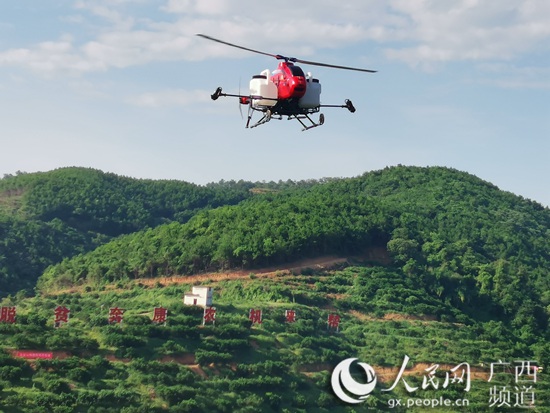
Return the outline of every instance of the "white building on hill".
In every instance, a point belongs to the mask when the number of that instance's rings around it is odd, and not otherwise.
[[[197,306],[208,307],[212,306],[212,297],[213,291],[212,287],[196,286],[192,286],[192,292],[184,294],[184,301],[183,299],[185,305],[193,305]]]

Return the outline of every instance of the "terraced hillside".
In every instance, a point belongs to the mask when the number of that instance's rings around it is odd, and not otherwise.
[[[191,284],[151,285],[130,281],[83,292],[55,294],[17,301],[15,297],[4,301],[1,305],[18,305],[17,324],[0,324],[4,350],[26,349],[55,351],[56,359],[26,362],[3,355],[1,403],[6,411],[159,412],[235,412],[260,411],[316,412],[385,410],[396,400],[467,400],[470,406],[459,411],[490,411],[492,385],[513,387],[513,375],[501,371],[489,382],[490,362],[543,359],[549,348],[542,345],[526,346],[514,330],[501,321],[475,319],[448,303],[431,297],[427,291],[399,273],[380,266],[351,266],[339,263],[339,268],[327,269],[304,268],[299,272],[279,271],[275,273],[242,275],[239,279],[203,280],[202,284],[214,287],[215,324],[202,325],[203,308],[182,306],[182,295],[191,289]],[[371,365],[377,373],[378,386],[364,404],[351,407],[340,401],[331,390],[330,375],[338,362],[353,356]],[[463,384],[455,383],[443,389],[445,374],[465,361],[470,366],[471,389],[465,393]],[[536,406],[540,412],[550,400],[547,378],[542,374],[536,384]],[[52,326],[56,306],[65,306],[71,310],[70,322],[56,329]],[[397,377],[405,356],[411,358],[402,377],[418,390],[408,393],[402,382],[389,392],[382,391],[390,388]],[[439,365],[439,389],[422,388],[423,381],[435,364]],[[111,306],[125,309],[122,325],[107,324],[108,310]],[[154,307],[168,309],[166,324],[152,323]],[[248,318],[250,309],[262,309],[263,323],[253,325]],[[326,326],[330,314],[341,316],[338,332]],[[285,310],[295,310],[295,322],[286,322]],[[457,411],[456,407],[428,409],[428,411]],[[425,411],[423,406],[408,411]]]
[[[47,268],[40,277],[34,294],[24,291],[4,297],[0,337],[3,353],[0,371],[1,407],[7,412],[269,412],[436,411],[548,411],[550,398],[547,374],[550,362],[549,309],[550,301],[550,211],[536,203],[505,192],[469,174],[445,168],[396,167],[354,178],[329,180],[256,193],[238,204],[197,211],[185,222],[173,221],[118,237],[89,252],[69,257]],[[334,392],[331,377],[334,368],[350,357],[358,360],[350,366],[350,376],[358,383],[359,394],[343,393],[356,401],[369,382],[377,381],[365,400],[357,404],[341,401]],[[182,295],[198,284],[213,287],[217,322],[203,324],[203,308],[183,306]],[[22,350],[52,353],[53,359],[28,362],[13,356]],[[110,309],[124,310],[122,323],[108,323]],[[156,310],[167,309],[166,324],[153,322]],[[252,323],[250,310],[262,310],[262,323]],[[55,312],[69,318],[54,328]],[[285,311],[292,310],[296,320],[290,322]],[[364,371],[358,361],[372,366]],[[26,220],[18,209],[17,220]],[[342,375],[341,385],[351,382]],[[46,248],[58,245],[48,240]]]

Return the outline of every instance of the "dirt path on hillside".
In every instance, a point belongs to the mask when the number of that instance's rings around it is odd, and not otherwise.
[[[134,280],[133,282],[150,286],[160,283],[164,286],[176,284],[191,284],[208,282],[239,279],[253,274],[257,277],[262,277],[266,278],[298,273],[305,269],[310,268],[318,270],[331,268],[337,265],[349,263],[347,258],[333,256],[322,257],[297,261],[278,266],[274,266],[265,268],[226,272],[220,272],[200,274],[185,276],[157,277],[155,278],[142,278]]]
[[[328,269],[343,264],[348,264],[348,258],[335,256],[326,256],[315,258],[301,260],[276,266],[268,267],[257,269],[250,269],[237,271],[217,272],[199,274],[183,276],[157,277],[151,278],[138,278],[131,280],[131,284],[139,284],[151,287],[159,283],[163,286],[182,284],[197,284],[230,280],[248,277],[252,274],[259,278],[267,278],[298,273],[305,269],[310,268],[317,270]],[[82,292],[86,285],[70,287],[69,288],[45,292],[46,295]],[[105,288],[110,291],[124,290],[128,288],[117,288],[114,283]]]
[[[254,274],[255,276],[269,278],[281,275],[296,274],[308,268],[318,270],[329,269],[342,264],[350,264],[354,261],[370,261],[377,262],[383,265],[388,265],[391,261],[387,250],[383,247],[373,247],[366,250],[364,255],[356,257],[343,257],[334,255],[304,259],[275,266],[237,271],[219,272],[192,275],[188,276],[179,276],[148,278],[144,278],[136,279],[135,282],[150,286],[160,282],[163,286],[174,284],[216,282],[226,280],[234,280]]]
[[[376,262],[382,265],[388,265],[391,261],[388,252],[384,247],[373,247],[367,249],[361,256],[345,257],[332,255],[305,259],[270,267],[241,270],[235,270],[224,272],[218,272],[206,273],[183,276],[179,276],[144,278],[139,278],[131,280],[131,284],[139,284],[147,286],[154,286],[158,284],[165,286],[177,284],[196,284],[217,282],[227,280],[233,280],[241,278],[248,277],[253,274],[257,277],[268,278],[299,273],[306,269],[310,268],[316,270],[330,269],[342,265],[352,265],[355,263]],[[53,291],[45,291],[44,294],[49,295],[68,293],[82,292],[86,285],[82,285]],[[128,288],[117,288],[113,282],[111,285],[107,286],[107,290],[111,291],[124,290]]]
[[[202,366],[196,362],[195,353],[180,353],[176,354],[161,356],[156,360],[162,363],[176,363],[187,366],[191,371],[205,379],[209,377]],[[449,372],[451,378],[454,376],[450,373],[458,366],[449,364],[439,364],[417,363],[403,372],[403,376],[423,376],[428,377],[430,372],[434,370],[434,366],[437,366],[437,371],[442,372]],[[329,363],[313,363],[300,365],[299,372],[308,377],[322,371],[326,371],[331,372],[335,366]],[[377,377],[380,382],[389,382],[394,380],[399,373],[400,367],[396,366],[392,367],[372,366],[376,373]],[[477,366],[470,366],[470,379],[488,380],[489,372],[487,367]],[[129,358],[119,358],[112,354],[107,354],[103,357],[110,362],[130,363],[133,360]],[[62,360],[73,356],[70,352],[60,351],[52,351],[52,358]],[[215,364],[209,364],[207,367],[215,376],[220,374]],[[27,359],[26,361],[34,368],[36,363],[36,359]],[[236,370],[236,365],[232,365],[231,369]],[[462,374],[462,370],[457,370],[457,374]],[[11,354],[16,357],[15,350]],[[252,341],[251,346],[255,347]]]

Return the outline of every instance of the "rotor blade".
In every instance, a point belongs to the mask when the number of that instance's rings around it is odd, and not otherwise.
[[[203,34],[196,34],[197,36],[213,41],[233,47],[244,50],[264,55],[276,58],[276,59],[280,58],[280,56],[260,51],[248,48],[234,44],[217,39]]]
[[[289,60],[294,61],[296,61],[294,62],[310,65],[325,67],[340,69],[356,71],[371,73],[376,73],[377,71],[376,70],[372,70],[359,68],[349,67],[345,66],[328,64],[324,63],[308,61],[299,59],[293,59],[295,58]]]
[[[277,59],[282,59],[287,61],[301,63],[311,65],[340,69],[357,71],[371,73],[376,73],[376,70],[372,70],[345,66],[328,64],[324,63],[310,61],[294,58],[289,58],[281,55],[277,55],[264,52],[253,49],[248,48],[234,44],[218,39],[202,34],[196,34],[197,36],[213,41],[233,47],[243,50],[276,58]]]

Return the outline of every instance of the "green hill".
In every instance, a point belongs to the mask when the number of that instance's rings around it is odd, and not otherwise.
[[[468,174],[444,168],[418,168],[396,167],[355,178],[335,180],[307,188],[254,197],[239,204],[201,212],[184,224],[172,223],[122,237],[87,254],[76,257],[48,269],[39,281],[39,287],[45,290],[87,283],[93,284],[138,278],[195,273],[233,268],[256,268],[302,258],[329,254],[358,255],[373,247],[387,247],[393,258],[394,266],[427,290],[431,295],[461,308],[476,308],[476,314],[507,315],[520,313],[520,308],[530,307],[533,318],[521,320],[524,325],[537,330],[546,324],[545,306],[550,302],[549,249],[550,211],[535,203],[501,191],[494,186]]]
[[[6,355],[0,356],[0,406],[7,412],[123,412],[128,413],[151,412],[266,412],[349,412],[386,411],[398,400],[449,400],[453,403],[467,399],[467,408],[448,407],[395,409],[414,412],[503,411],[490,407],[493,385],[514,391],[513,368],[518,360],[533,360],[548,370],[550,350],[547,332],[539,331],[529,337],[505,320],[477,320],[443,299],[435,297],[415,280],[398,269],[378,266],[351,266],[346,268],[321,271],[312,269],[293,274],[282,271],[267,276],[250,274],[239,279],[205,283],[214,288],[214,304],[217,310],[216,324],[201,325],[203,309],[183,306],[181,296],[192,288],[190,284],[156,285],[149,287],[130,281],[75,292],[44,295],[28,299],[6,298],[1,305],[17,305],[17,324],[0,324],[0,334]],[[339,401],[331,389],[331,372],[339,362],[353,356],[374,367],[380,382],[364,404],[351,406]],[[47,350],[55,352],[54,359],[28,363],[7,355],[13,349]],[[443,387],[445,374],[466,362],[470,368],[470,391],[459,382]],[[538,413],[550,404],[549,382],[546,374],[540,374],[534,388]],[[410,358],[404,380],[418,390],[408,393],[402,383],[387,393],[406,355]],[[62,305],[72,310],[69,323],[57,329],[53,327],[54,308]],[[428,367],[438,364],[437,389],[421,387]],[[121,307],[125,310],[123,325],[107,325],[108,308]],[[166,325],[152,323],[153,309],[161,306],[169,311]],[[509,371],[499,371],[489,384],[490,363],[511,362]],[[262,309],[264,323],[252,326],[248,316],[250,309]],[[338,314],[341,318],[338,332],[326,328],[329,314]],[[285,322],[285,310],[295,310],[296,322]]]
[[[237,203],[251,195],[249,190],[254,184],[242,182],[230,182],[201,186],[179,181],[161,181],[132,179],[87,168],[64,168],[48,172],[7,176],[0,180],[0,233],[2,237],[0,244],[0,292],[33,287],[40,273],[49,265],[59,262],[64,258],[93,249],[117,236],[168,222],[185,222],[199,210]]]
[[[0,323],[0,341],[6,354],[0,356],[0,407],[7,412],[324,412],[403,411],[455,412],[514,411],[526,406],[533,395],[535,411],[549,412],[550,336],[548,326],[550,299],[550,209],[503,191],[471,175],[447,168],[393,167],[354,178],[266,185],[251,198],[249,188],[238,204],[197,209],[180,221],[169,215],[166,224],[145,224],[136,232],[120,236],[88,252],[70,257],[46,269],[38,281],[36,297],[10,296],[1,301],[4,307],[17,306],[17,324]],[[331,372],[338,363],[351,356],[374,367],[380,381],[365,403],[351,405],[340,402],[331,389]],[[36,219],[24,200],[24,191],[13,190],[11,198],[3,202],[6,220],[50,224],[70,227],[77,238],[86,231],[65,215]],[[198,283],[214,287],[214,304],[217,308],[216,325],[202,325],[202,309],[182,305],[182,295]],[[284,270],[289,261],[329,255],[348,257],[347,263],[331,269],[308,268],[292,272]],[[15,349],[54,351],[56,358],[29,364],[8,354]],[[56,306],[71,308],[70,322],[56,329],[52,324]],[[471,390],[451,375],[451,370],[468,362]],[[123,325],[107,324],[108,308],[125,308]],[[169,311],[166,325],[152,324],[153,308],[161,306]],[[263,325],[250,325],[249,309],[263,309]],[[326,327],[331,313],[342,317],[338,333]],[[402,380],[390,389],[406,356],[410,358]],[[526,361],[543,368],[535,383]],[[237,269],[246,275],[223,278],[220,271]],[[372,251],[386,251],[391,260],[372,259]],[[285,322],[285,309],[296,311],[296,323]],[[451,406],[425,407],[434,400],[450,400]],[[491,375],[490,366],[499,362],[511,364]],[[278,265],[279,271],[266,272],[260,268]],[[397,401],[421,405],[399,408]],[[457,408],[457,401],[468,400],[468,406]],[[406,391],[405,382],[417,390]],[[352,373],[360,381],[361,370]]]

